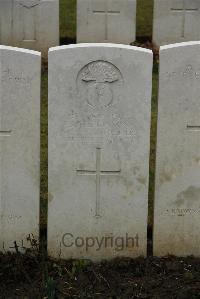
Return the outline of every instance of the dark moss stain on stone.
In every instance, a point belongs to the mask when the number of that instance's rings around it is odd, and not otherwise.
[[[198,202],[198,200],[200,204],[200,189],[199,187],[191,186],[184,191],[180,192],[177,196],[177,200],[174,202],[179,206],[187,203]]]

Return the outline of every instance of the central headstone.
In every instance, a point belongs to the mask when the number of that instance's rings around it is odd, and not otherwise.
[[[118,43],[129,44],[135,41],[136,21],[136,0],[77,0],[77,42],[113,42]]]
[[[112,44],[83,44],[79,45],[51,48],[49,55],[49,201],[48,244],[49,254],[54,257],[71,258],[89,258],[93,259],[112,258],[116,256],[132,256],[146,255],[147,235],[148,191],[149,145],[151,100],[152,52],[148,50],[127,46],[119,46]]]

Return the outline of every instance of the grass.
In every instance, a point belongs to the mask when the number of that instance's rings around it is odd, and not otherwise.
[[[48,190],[48,81],[47,70],[43,69],[42,73],[41,98],[41,155],[41,168],[40,166],[41,174],[41,191],[40,198],[41,196],[40,205],[41,216],[40,223],[42,227],[46,225],[47,221],[47,212]]]
[[[60,0],[60,36],[61,44],[66,43],[67,41],[71,42],[75,41],[76,37],[76,0]]]
[[[156,62],[155,61],[153,69],[152,94],[152,99],[151,120],[151,140],[150,157],[149,178],[149,225],[153,227],[153,212],[154,204],[153,206],[154,196],[154,190],[155,172],[155,168],[156,148],[156,140],[157,120],[157,112],[158,84],[158,63]]]
[[[48,84],[47,71],[44,67],[42,74],[42,91],[41,114],[41,226],[42,228],[46,226],[47,218],[47,199],[48,201],[47,186],[48,177],[47,170],[48,167],[47,160],[48,155],[47,150],[48,137],[47,126],[47,120],[48,116],[47,112],[48,102]],[[149,202],[149,223],[152,224],[153,222],[153,208],[154,186],[154,173],[155,161],[156,131],[157,109],[157,85],[158,77],[157,66],[156,62],[154,66],[153,79],[152,102],[152,117],[151,140],[150,172]],[[66,44],[70,43],[75,42],[76,36],[76,0],[60,0],[60,36],[61,44]],[[145,39],[149,39],[152,34],[152,20],[153,4],[153,0],[138,0],[137,5],[137,39],[145,41]]]
[[[148,38],[152,36],[152,29],[153,11],[153,1],[151,0],[137,0],[137,18],[136,22],[137,26],[137,33],[136,31],[137,37],[144,38]]]

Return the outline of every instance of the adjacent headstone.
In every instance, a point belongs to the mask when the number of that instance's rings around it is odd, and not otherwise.
[[[50,49],[49,58],[49,192],[48,247],[49,254],[54,257],[69,258],[87,258],[95,260],[120,256],[128,256],[133,257],[146,254],[147,236],[149,152],[151,97],[152,54],[150,50],[127,46],[110,44],[80,44]]]
[[[116,43],[129,44],[135,41],[136,27],[136,0],[77,0],[77,43],[88,42],[111,42]]]
[[[0,251],[19,250],[23,251],[25,248],[30,247],[30,240],[37,240],[39,235],[39,195],[40,177],[39,173],[40,165],[39,161],[40,151],[40,83],[41,61],[40,53],[28,50],[25,50],[3,46],[0,46]]]
[[[42,51],[43,56],[47,55],[48,51],[50,47],[59,45],[59,0],[0,0],[0,42],[1,44],[36,50]]]
[[[200,256],[200,191],[200,104],[199,100],[200,90],[200,42],[189,42],[185,43],[166,46],[161,47],[160,56],[160,78],[159,99],[158,122],[156,179],[155,202],[154,225],[154,255],[162,256],[169,254],[180,256],[194,255]]]
[[[11,47],[12,43],[12,24],[13,6],[13,0],[0,0],[0,44],[10,45]]]
[[[153,41],[158,45],[162,45],[181,42],[188,41],[200,40],[200,0],[154,0],[154,16]]]

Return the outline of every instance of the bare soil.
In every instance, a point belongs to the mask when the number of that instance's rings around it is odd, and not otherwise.
[[[0,298],[10,299],[11,298],[47,298],[51,299],[56,298],[96,298],[109,299],[152,298],[173,299],[178,298],[182,299],[195,298],[200,298],[200,259],[192,257],[184,258],[177,258],[170,256],[163,258],[157,258],[151,257],[147,258],[127,259],[117,259],[110,261],[105,261],[95,264],[89,261],[73,261],[53,260],[32,251],[28,251],[25,255],[18,254],[0,254]]]

